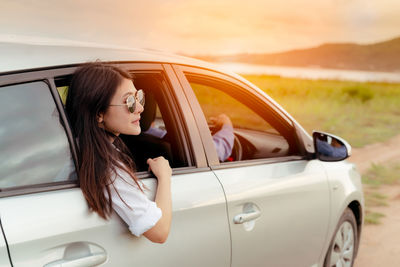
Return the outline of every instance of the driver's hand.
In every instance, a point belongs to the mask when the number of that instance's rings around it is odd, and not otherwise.
[[[217,128],[219,128],[223,126],[224,125],[228,125],[232,126],[232,123],[228,116],[225,114],[219,114],[218,116],[214,117],[210,117],[210,122]]]

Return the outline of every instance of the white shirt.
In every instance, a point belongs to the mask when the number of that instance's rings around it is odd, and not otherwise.
[[[127,223],[132,234],[139,237],[145,232],[154,226],[162,216],[162,212],[160,208],[158,208],[155,202],[150,200],[138,187],[127,172],[117,168],[117,176],[114,181],[110,186],[111,199],[113,208],[118,215]]]

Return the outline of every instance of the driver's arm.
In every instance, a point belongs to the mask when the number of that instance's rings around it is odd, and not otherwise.
[[[226,160],[232,153],[233,146],[234,142],[234,136],[233,129],[232,125],[226,124],[224,124],[221,129],[212,136],[217,152],[220,162],[222,162]]]

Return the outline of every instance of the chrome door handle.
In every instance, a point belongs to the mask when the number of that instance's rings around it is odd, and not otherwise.
[[[42,267],[73,267],[77,266],[84,267],[96,266],[100,264],[105,262],[107,259],[107,255],[104,253],[97,253],[91,255],[71,260],[67,260],[63,259],[48,263]]]
[[[241,224],[255,219],[259,217],[260,217],[261,213],[260,211],[254,211],[250,212],[244,213],[239,214],[234,217],[233,222],[236,224]]]

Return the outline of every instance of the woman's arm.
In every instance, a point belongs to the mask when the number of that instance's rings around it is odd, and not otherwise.
[[[153,159],[148,159],[147,162],[149,165],[150,170],[154,173],[158,180],[157,192],[156,194],[155,201],[157,205],[162,211],[162,216],[155,226],[154,226],[143,234],[148,239],[153,242],[159,243],[163,243],[166,241],[169,234],[172,216],[171,184],[171,177],[172,171],[167,160],[162,157],[160,157]]]

